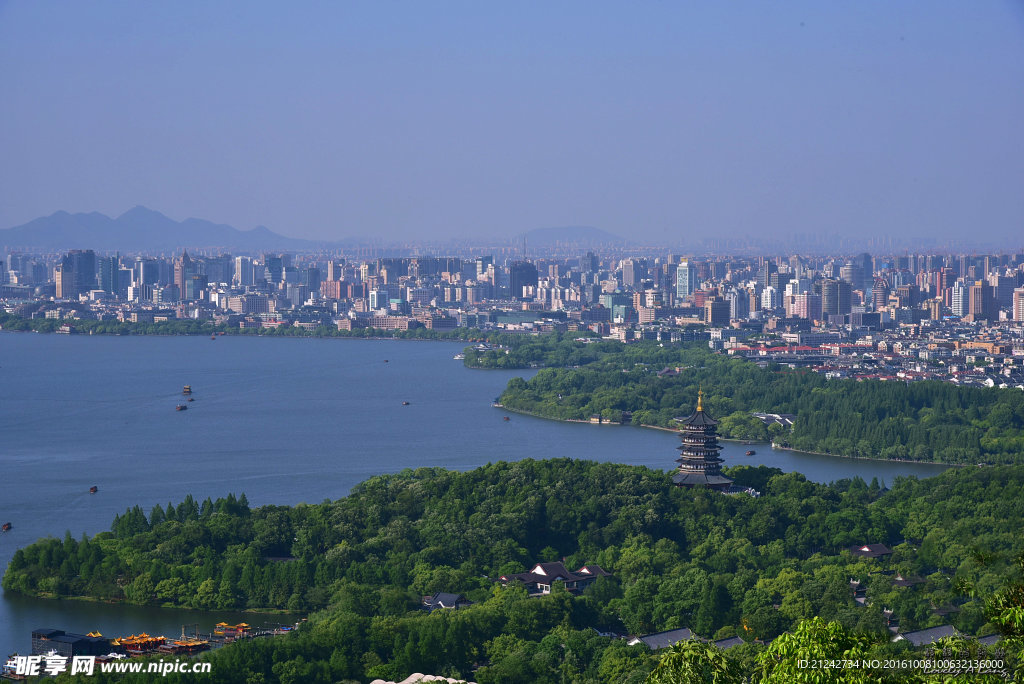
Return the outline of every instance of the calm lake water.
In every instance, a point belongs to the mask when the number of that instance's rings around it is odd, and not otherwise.
[[[672,469],[678,440],[674,433],[647,429],[562,423],[512,414],[509,422],[491,403],[512,376],[531,376],[531,371],[470,371],[451,358],[463,348],[462,343],[220,337],[99,337],[0,332],[0,522],[12,522],[12,530],[0,536],[0,568],[5,568],[15,550],[45,536],[93,534],[108,529],[114,515],[137,504],[148,510],[154,503],[180,502],[188,493],[200,500],[245,492],[252,505],[316,502],[345,496],[353,485],[374,475],[425,465],[465,470],[500,460],[565,456]],[[215,622],[241,620],[235,615],[64,601],[49,601],[6,595],[0,598],[0,650],[28,652],[30,631],[38,626],[111,635],[141,632],[174,635],[184,622],[199,623],[204,632]],[[748,446],[726,443],[722,454],[728,464],[763,464],[801,473],[821,483],[857,475],[891,481],[898,475],[932,476],[942,471],[942,466],[864,461],[773,450],[758,444],[756,456],[745,456]],[[195,400],[186,411],[175,411],[184,384],[192,385]],[[248,615],[246,621],[258,625],[280,618]]]

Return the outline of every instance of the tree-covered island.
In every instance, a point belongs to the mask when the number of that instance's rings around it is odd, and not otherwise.
[[[677,672],[722,670],[720,681],[792,681],[794,652],[809,648],[825,657],[851,649],[876,658],[912,653],[907,642],[891,643],[892,633],[950,623],[966,635],[1020,631],[1019,557],[1024,549],[1024,466],[953,469],[929,480],[899,479],[887,490],[878,481],[847,480],[825,485],[763,467],[729,468],[728,476],[763,493],[758,498],[671,487],[669,474],[641,467],[560,459],[493,464],[464,473],[428,468],[371,478],[340,500],[311,505],[251,507],[243,497],[131,509],[116,518],[110,530],[90,538],[43,539],[17,552],[4,575],[4,590],[39,596],[85,596],[147,604],[218,608],[289,609],[310,615],[308,623],[291,636],[249,640],[212,652],[213,676],[187,681],[250,682],[365,682],[376,677],[401,679],[415,671],[496,683],[690,681]],[[502,586],[497,577],[561,558],[568,568],[595,563],[609,571],[577,597],[555,582],[550,594],[532,598],[521,585]],[[691,643],[658,653],[607,634],[643,634],[685,627],[706,640],[738,636],[744,643],[724,651]],[[439,592],[463,594],[471,606],[425,611],[422,598]],[[891,552],[869,559],[850,550],[868,543],[886,545]],[[895,671],[879,677],[883,681],[914,681]]]

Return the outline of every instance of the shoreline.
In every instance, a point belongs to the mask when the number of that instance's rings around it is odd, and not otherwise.
[[[787,451],[800,454],[804,454],[834,458],[889,463],[903,463],[944,467],[944,468],[959,467],[957,468],[968,467],[973,464],[961,464],[926,461],[919,461],[907,459],[888,459],[859,456],[851,456],[804,450],[781,446],[771,442],[719,437],[721,441],[767,445],[774,450]],[[634,425],[627,423],[593,423],[587,420],[571,419],[560,419],[542,415],[527,411],[507,407],[499,403],[493,403],[492,407],[515,413],[558,422],[602,426],[608,426],[631,427],[658,430],[677,434],[680,430],[653,425]]]
[[[93,603],[114,606],[123,606],[131,608],[152,609],[167,609],[189,611],[199,613],[215,613],[219,612],[228,613],[262,614],[271,615],[301,615],[301,613],[284,609],[266,608],[244,608],[212,609],[198,608],[165,603],[155,603],[139,604],[131,603],[126,600],[106,599],[84,595],[67,596],[51,595],[25,594],[13,592],[24,598],[35,600],[52,601],[56,602],[63,601],[72,601],[82,603]]]

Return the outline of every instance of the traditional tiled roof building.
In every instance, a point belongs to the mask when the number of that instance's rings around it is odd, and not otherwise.
[[[703,393],[701,389],[698,394],[697,406],[694,414],[684,419],[680,419],[681,425],[680,437],[682,444],[677,448],[680,452],[678,471],[673,477],[673,481],[677,486],[694,488],[701,487],[723,492],[728,491],[733,481],[721,474],[722,459],[718,455],[722,447],[718,445],[716,422],[702,407]]]

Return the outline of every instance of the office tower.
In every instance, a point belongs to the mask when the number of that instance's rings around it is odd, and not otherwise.
[[[621,268],[622,284],[624,288],[634,289],[640,280],[638,264],[632,259],[626,259],[621,262]]]
[[[99,289],[111,294],[117,294],[120,288],[119,285],[120,265],[118,256],[99,257],[98,261],[98,275]]]
[[[825,279],[822,283],[822,316],[841,315],[849,314],[851,311],[851,288],[848,282],[841,280]]]
[[[792,317],[811,320],[822,320],[822,299],[821,295],[808,292],[794,295],[794,301],[792,311]]]
[[[730,302],[724,299],[720,299],[715,296],[705,301],[704,308],[704,320],[707,325],[714,327],[724,327],[729,325],[731,313],[730,308]]]
[[[968,294],[968,315],[972,321],[987,320],[995,320],[997,317],[997,309],[991,286],[985,280],[977,280],[970,286]]]
[[[761,309],[776,309],[781,305],[779,291],[775,288],[771,286],[767,286],[761,293]]]
[[[852,288],[855,289],[861,289],[868,291],[872,283],[875,270],[873,266],[873,261],[871,255],[867,253],[862,253],[853,262],[860,267],[861,282]]]
[[[282,283],[283,279],[283,274],[285,266],[283,256],[269,254],[265,254],[263,258],[263,263],[265,268],[267,281],[274,284]]]
[[[730,304],[730,320],[742,320],[748,318],[750,310],[749,302],[750,298],[747,290],[739,290],[733,289],[728,293],[726,297]]]
[[[969,304],[968,289],[965,283],[961,280],[955,281],[950,289],[950,305],[953,315],[959,317],[963,317],[967,316],[969,309]]]
[[[56,297],[63,299],[74,299],[80,295],[88,292],[96,287],[97,260],[93,250],[72,250],[63,257],[55,272],[55,280],[57,280],[57,286]],[[60,274],[59,280],[57,276],[57,270]]]
[[[862,264],[851,261],[840,268],[840,278],[849,284],[852,289],[861,289],[864,284],[864,273]]]
[[[233,280],[236,285],[240,287],[248,287],[254,285],[254,273],[253,262],[251,258],[244,256],[235,257],[234,273]]]
[[[524,261],[517,261],[512,263],[509,270],[510,278],[510,291],[513,299],[522,300],[533,299],[524,295],[524,287],[529,287],[536,288],[538,283],[538,272],[536,267],[532,263]]]
[[[1024,288],[1018,288],[1014,290],[1012,300],[1012,308],[1013,320],[1019,322],[1024,321]]]
[[[696,265],[688,259],[684,258],[680,262],[676,270],[676,295],[678,300],[682,301],[692,296],[696,289]]]

